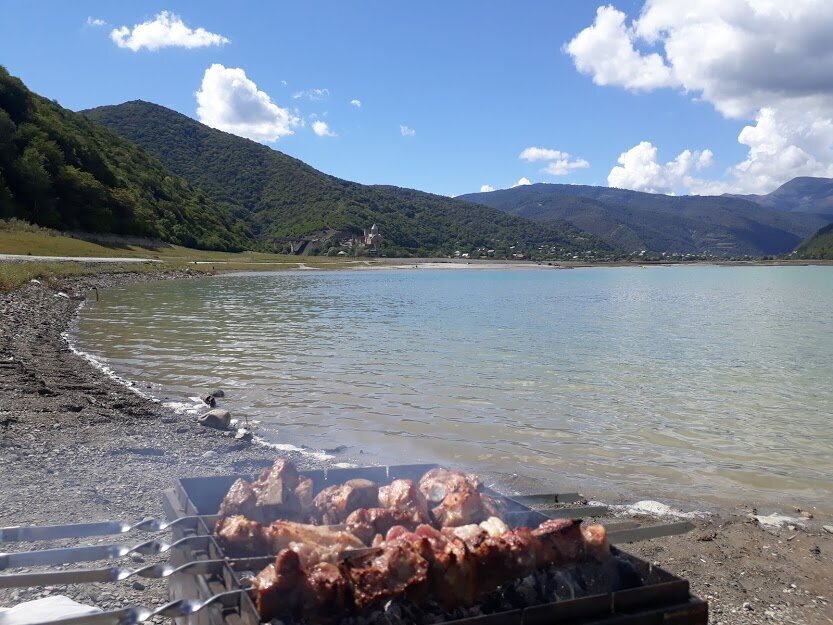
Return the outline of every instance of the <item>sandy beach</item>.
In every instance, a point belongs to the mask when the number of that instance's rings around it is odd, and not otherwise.
[[[309,456],[271,450],[198,425],[192,415],[177,415],[100,371],[70,349],[62,335],[89,291],[138,280],[188,278],[189,273],[123,274],[43,283],[32,282],[15,291],[0,294],[0,478],[3,482],[0,526],[58,523],[108,519],[135,520],[162,515],[160,492],[181,477],[256,472],[280,454],[295,459],[302,468],[314,468],[316,461]],[[710,601],[711,623],[788,623],[813,625],[833,623],[833,536],[821,528],[833,524],[833,519],[802,519],[779,528],[763,528],[754,518],[712,516],[695,519],[696,529],[689,534],[628,545],[625,549],[690,580],[693,592]],[[167,585],[161,582],[125,582],[0,591],[0,607],[42,596],[60,594],[104,608],[161,603],[167,599]],[[516,492],[532,491],[534,485],[520,478],[508,486]],[[4,551],[31,549],[33,544],[5,544]],[[425,263],[417,266],[447,268],[451,263]],[[785,513],[798,516],[785,501]],[[402,262],[385,266],[407,268]],[[593,500],[592,491],[582,495]]]

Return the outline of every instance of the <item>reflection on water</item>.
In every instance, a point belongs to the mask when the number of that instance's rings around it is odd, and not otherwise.
[[[77,334],[79,347],[105,359],[119,374],[154,385],[156,395],[180,398],[215,386],[228,390],[223,406],[269,423],[271,438],[322,449],[344,444],[384,461],[447,461],[474,469],[518,473],[546,480],[556,488],[576,488],[597,496],[682,500],[701,507],[752,503],[782,507],[794,504],[832,509],[833,481],[833,332],[833,267],[698,267],[638,269],[306,272],[225,276],[193,281],[146,283],[112,290],[83,310]]]

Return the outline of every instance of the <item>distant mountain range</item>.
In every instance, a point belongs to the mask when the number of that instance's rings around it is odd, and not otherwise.
[[[591,234],[585,233],[559,219],[542,224],[488,207],[410,189],[363,185],[329,176],[296,159],[264,145],[204,125],[184,115],[152,103],[137,101],[83,111],[91,120],[131,140],[158,159],[173,172],[189,181],[250,226],[258,242],[279,248],[289,242],[326,249],[376,223],[383,235],[384,249],[389,255],[418,255],[451,254],[456,250],[495,249],[497,255],[507,255],[513,247],[519,252],[543,249],[561,256],[590,251],[608,255],[613,247]]]
[[[783,211],[813,213],[825,216],[829,222],[833,222],[833,179],[814,177],[796,177],[769,194],[765,195],[738,195],[732,196],[750,200],[760,205],[775,208]]]
[[[758,196],[679,197],[579,185],[539,184],[452,198],[391,186],[363,185],[330,176],[272,148],[206,126],[182,114],[151,103],[137,101],[74,113],[30,91],[0,66],[0,218],[16,217],[49,227],[148,236],[193,247],[212,249],[301,249],[314,253],[334,253],[348,239],[376,222],[382,233],[387,255],[448,255],[458,250],[498,256],[527,251],[542,257],[616,257],[639,251],[735,256],[788,254],[813,234],[812,245],[800,247],[802,254],[819,254],[829,248],[830,224],[833,220],[833,179],[796,178],[770,194]]]
[[[621,249],[728,256],[745,255],[761,256],[789,253],[806,238],[831,221],[833,217],[809,212],[792,212],[743,198],[728,196],[670,196],[603,187],[556,184],[533,184],[497,191],[464,195],[458,198],[491,206],[511,214],[536,220],[545,223],[550,220],[563,220],[582,230],[592,233]],[[774,193],[764,197],[768,203]]]

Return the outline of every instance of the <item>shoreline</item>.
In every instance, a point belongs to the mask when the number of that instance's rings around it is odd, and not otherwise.
[[[235,441],[221,432],[199,426],[192,414],[176,414],[123,380],[117,381],[70,347],[63,335],[83,301],[80,292],[138,281],[200,277],[201,273],[162,272],[110,274],[23,285],[20,289],[0,294],[0,312],[3,320],[0,339],[0,421],[0,477],[4,482],[0,526],[76,522],[103,518],[128,520],[161,515],[161,492],[181,477],[256,472],[277,455],[294,459],[302,469],[332,466],[333,462]],[[693,592],[710,600],[713,623],[795,622],[812,624],[833,622],[830,589],[833,585],[833,536],[815,527],[766,531],[745,517],[711,516],[695,520],[696,529],[687,535],[648,541],[624,547],[629,551],[690,580]],[[127,582],[60,587],[30,591],[0,590],[0,607],[52,593],[108,608],[165,602],[168,585],[148,580],[141,591]],[[521,479],[508,487],[521,491],[531,487]],[[35,545],[9,545],[4,550],[32,549]],[[57,288],[63,289],[69,297],[57,295]]]

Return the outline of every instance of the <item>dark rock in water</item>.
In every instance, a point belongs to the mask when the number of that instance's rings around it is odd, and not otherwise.
[[[324,453],[341,453],[347,450],[347,446],[345,445],[339,445],[335,447],[323,449]]]
[[[225,396],[225,395],[224,391],[220,389],[216,389],[211,392],[210,395],[215,398],[221,398]]]
[[[204,426],[224,430],[229,427],[231,419],[231,415],[229,411],[221,408],[216,408],[198,417],[198,423]]]
[[[160,419],[161,423],[168,424],[174,423],[177,422],[177,419],[173,417],[163,417]]]
[[[210,394],[209,394],[207,395],[206,395],[201,398],[203,402],[212,408],[216,406],[216,401],[214,396]]]

